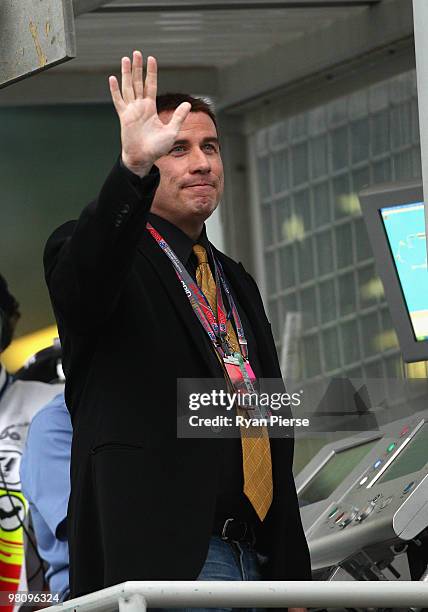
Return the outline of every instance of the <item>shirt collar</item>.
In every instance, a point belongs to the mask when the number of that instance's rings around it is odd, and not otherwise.
[[[195,241],[174,224],[156,214],[150,212],[148,215],[148,220],[165,240],[183,264],[187,264],[192,253],[192,249],[195,244],[201,244],[209,252],[209,241],[206,232],[205,223],[202,231],[197,241]]]

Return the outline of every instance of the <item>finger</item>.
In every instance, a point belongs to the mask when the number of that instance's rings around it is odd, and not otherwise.
[[[132,84],[131,65],[131,60],[127,57],[123,57],[121,62],[122,82],[122,97],[125,103],[133,101],[135,98],[134,92]]]
[[[169,125],[175,129],[178,132],[189,113],[191,109],[191,104],[188,102],[182,102],[176,109],[170,120]]]
[[[121,113],[125,106],[124,102],[121,95],[118,82],[116,76],[109,76],[109,86],[112,99],[113,103],[118,114]]]
[[[154,101],[156,101],[157,89],[157,64],[156,60],[153,56],[149,56],[147,60],[146,73],[146,78],[144,88],[144,97],[150,98]]]
[[[143,98],[143,59],[142,55],[140,51],[133,51],[132,76],[132,80],[134,92],[136,98]]]

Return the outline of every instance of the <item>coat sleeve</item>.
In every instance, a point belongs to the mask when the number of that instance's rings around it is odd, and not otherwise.
[[[145,228],[148,213],[160,180],[158,167],[153,166],[151,172],[142,179],[133,175],[118,160],[106,180],[97,198],[84,209],[77,221],[66,223],[55,231],[48,240],[44,252],[44,262],[45,276],[55,313],[69,326],[80,331],[102,324],[114,310],[133,263],[137,245]]]

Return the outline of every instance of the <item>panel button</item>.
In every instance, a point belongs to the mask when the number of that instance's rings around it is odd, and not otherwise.
[[[373,511],[376,505],[376,502],[372,501],[362,510],[362,512],[354,519],[358,522],[361,522],[367,518]]]
[[[339,523],[344,516],[346,514],[343,512],[341,512],[337,517],[335,520],[335,523]]]
[[[380,509],[382,509],[389,505],[393,499],[393,497],[391,496],[387,498],[382,500],[380,504]]]
[[[415,482],[416,481],[412,481],[406,485],[403,490],[404,495],[405,494],[414,486]]]

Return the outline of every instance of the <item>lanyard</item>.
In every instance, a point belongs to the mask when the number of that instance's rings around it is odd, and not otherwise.
[[[215,278],[217,290],[217,303],[221,303],[221,307],[224,311],[222,292],[218,288],[221,283],[228,297],[229,302],[237,333],[238,340],[244,360],[248,360],[248,345],[245,336],[244,331],[240,317],[234,301],[229,288],[225,280],[222,268],[221,263],[216,261],[212,253],[211,246],[210,251],[214,262],[215,270]]]
[[[227,332],[227,321],[221,289],[222,284],[228,297],[238,336],[238,340],[242,351],[242,356],[246,360],[248,356],[247,343],[241,321],[235,304],[228,286],[225,280],[221,265],[214,257],[210,248],[214,263],[216,281],[217,303],[217,318],[216,318],[208,301],[200,289],[172,249],[149,222],[146,227],[161,248],[171,261],[178,277],[195,313],[215,348],[222,358],[232,353],[226,340]]]

